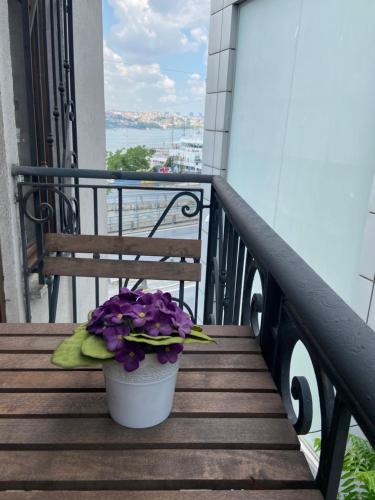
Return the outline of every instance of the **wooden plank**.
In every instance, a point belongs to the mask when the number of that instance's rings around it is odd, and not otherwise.
[[[13,451],[0,451],[0,489],[52,489],[68,488],[73,489],[147,489],[210,488],[219,489],[241,488],[264,489],[313,487],[313,479],[302,453],[297,451],[245,450],[106,450]]]
[[[197,417],[218,416],[234,417],[277,418],[285,416],[285,411],[279,395],[275,393],[244,393],[222,392],[176,392],[172,412],[173,416],[188,417],[193,416]],[[31,393],[2,393],[0,400],[0,417],[19,416],[32,416],[41,415],[56,416],[60,415],[71,416],[107,416],[106,398],[104,393],[95,392],[81,393],[39,393],[37,397]]]
[[[203,327],[206,333],[211,336],[216,337],[255,337],[251,331],[249,326],[245,325],[204,325]]]
[[[307,490],[302,490],[232,490],[228,491],[222,490],[201,490],[185,491],[181,490],[175,491],[126,491],[126,500],[302,500],[323,500],[323,498],[318,490]],[[0,500],[99,500],[103,500],[103,491],[69,491],[18,491],[0,492]],[[124,500],[124,492],[118,491],[111,491],[105,490],[105,500]]]
[[[184,281],[200,281],[201,275],[201,265],[197,263],[165,262],[122,261],[105,259],[92,259],[78,258],[56,257],[44,257],[44,274],[49,275],[95,277],[109,278],[114,277],[145,279]]]
[[[302,500],[323,500],[323,498],[318,490],[309,490],[305,489],[303,490],[233,490],[227,491],[223,490],[209,491],[211,490],[180,491],[127,491],[125,496],[123,491],[105,491],[105,500]],[[8,492],[0,492],[0,500],[99,500],[103,500],[103,491],[50,491],[46,492],[40,491],[10,491]]]
[[[79,324],[69,323],[25,323],[21,324],[15,323],[0,323],[0,335],[13,336],[42,336],[46,335],[51,336],[64,336],[71,335],[73,331]],[[213,337],[254,337],[250,330],[250,326],[223,325],[203,325],[202,327],[207,334]]]
[[[192,449],[196,448],[237,449],[288,449],[299,450],[299,442],[291,425],[287,419],[201,418],[169,418],[157,427],[139,430],[122,427],[109,418],[55,418],[11,419],[0,419],[0,449],[114,449],[175,448]]]
[[[201,254],[201,241],[193,239],[178,239],[117,236],[109,235],[72,235],[57,233],[47,233],[45,236],[45,250],[48,252],[55,252],[59,251],[64,252],[85,253],[116,254],[169,257],[182,257],[199,259]]]
[[[260,354],[223,354],[219,353],[215,354],[196,353],[192,354],[184,353],[181,359],[180,370],[214,370],[227,371],[225,370],[238,371],[246,370],[253,371],[267,371],[267,367],[263,358]],[[50,360],[50,354],[42,354],[10,353],[8,354],[0,354],[0,372],[6,370],[62,370],[52,364]],[[93,369],[101,369],[100,367]],[[91,370],[86,368],[85,370]]]
[[[31,337],[0,337],[0,353],[22,352],[39,353],[51,353],[61,342],[61,338],[52,336],[35,336]],[[206,344],[189,344],[184,347],[184,352],[209,352],[214,353],[218,352],[235,353],[246,353],[253,354],[260,353],[260,347],[256,339],[246,338],[217,338],[216,343]]]
[[[0,335],[9,336],[23,336],[46,335],[51,335],[64,336],[71,335],[74,329],[79,324],[65,323],[21,323],[23,324],[15,323],[5,323],[0,325]]]
[[[78,391],[104,391],[104,378],[101,371],[71,371],[61,370],[46,372],[47,371],[19,372],[13,371],[1,372],[0,381],[0,392],[28,392],[63,391],[67,392]],[[179,371],[176,390],[232,391],[265,392],[273,392],[277,391],[271,376],[268,372],[189,372]]]

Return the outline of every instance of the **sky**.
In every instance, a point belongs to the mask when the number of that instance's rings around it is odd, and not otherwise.
[[[209,10],[210,0],[103,0],[103,43],[106,109],[128,111],[166,111],[186,113],[193,112],[203,112],[204,108],[208,36]]]

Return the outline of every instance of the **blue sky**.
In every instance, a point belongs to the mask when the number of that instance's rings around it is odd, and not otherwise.
[[[209,14],[209,0],[103,0],[104,59],[106,110],[157,111],[203,112],[204,106]]]

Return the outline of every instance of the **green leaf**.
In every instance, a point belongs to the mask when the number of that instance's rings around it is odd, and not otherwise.
[[[213,342],[213,340],[211,339],[205,340],[207,339],[201,339],[188,336],[190,337],[185,337],[182,341],[183,344],[191,344],[195,343],[202,344],[208,344]]]
[[[170,336],[160,335],[156,337],[155,336],[151,336],[145,333],[138,333],[134,332],[123,338],[129,341],[144,343],[155,346],[168,345],[179,343],[184,344],[200,343],[204,344],[208,343],[215,342],[212,338],[207,335],[203,333],[202,328],[194,325],[190,333],[184,338],[182,338],[177,334]]]
[[[136,336],[136,337],[131,334],[127,336],[126,335],[126,340],[134,342],[144,343],[155,346],[168,345],[180,343],[183,343],[184,338],[183,340],[181,337],[172,337],[168,336],[161,339],[161,337],[152,337],[148,336],[145,338],[140,336]],[[159,339],[161,340],[156,340]]]
[[[166,336],[161,335],[155,336],[151,336],[145,333],[137,333],[133,332],[135,333],[131,333],[127,336],[124,336],[124,339],[128,340],[130,338],[128,337],[135,338],[144,338],[152,340],[159,339],[163,340],[164,339],[168,339],[172,337],[170,335]],[[177,338],[179,337],[177,334],[172,338]]]
[[[70,368],[92,366],[97,366],[98,362],[89,357],[84,356],[81,351],[82,344],[90,334],[86,331],[86,322],[75,329],[73,335],[61,342],[54,352],[51,360],[54,365],[64,368]]]
[[[203,333],[202,329],[199,327],[193,327],[190,334],[187,336],[191,338],[196,338],[210,342],[215,342],[216,344],[216,341],[207,335]]]
[[[113,358],[115,354],[107,349],[105,341],[103,338],[95,335],[89,335],[83,342],[81,346],[81,352],[86,356],[100,360]]]

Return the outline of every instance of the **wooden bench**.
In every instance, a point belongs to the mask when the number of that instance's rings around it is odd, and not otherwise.
[[[140,430],[126,429],[113,422],[107,414],[102,370],[96,369],[59,370],[50,361],[51,352],[63,338],[73,332],[74,324],[0,324],[0,491],[0,500],[238,500],[317,500],[322,498],[317,490],[293,428],[288,420],[279,395],[261,354],[257,340],[251,337],[249,328],[237,326],[208,326],[204,328],[218,343],[210,345],[187,345],[183,355],[171,418],[155,428]]]

